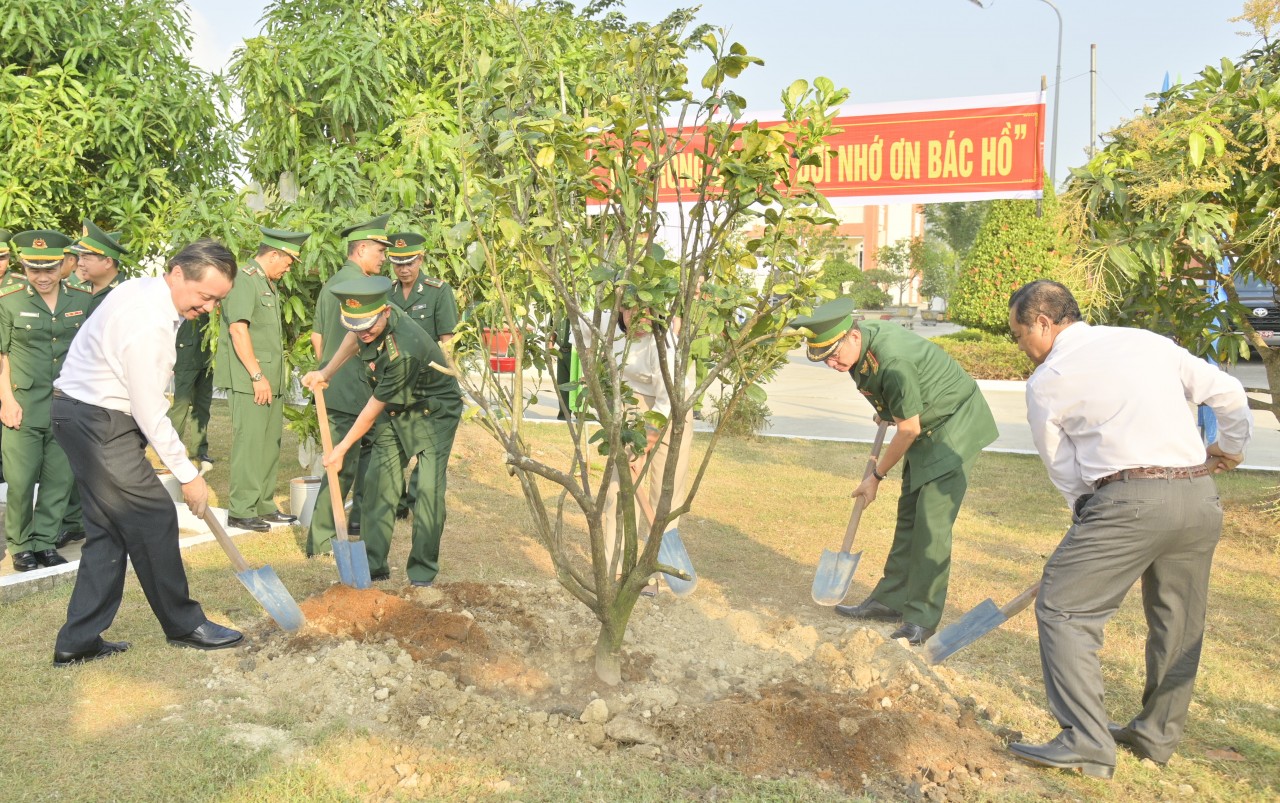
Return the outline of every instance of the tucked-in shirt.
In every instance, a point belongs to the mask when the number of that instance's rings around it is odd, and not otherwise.
[[[1081,321],[1059,332],[1044,363],[1037,368],[1026,384],[1028,422],[1038,450],[1053,482],[1071,506],[1077,498],[1094,490],[1097,480],[1125,469],[1144,467],[1187,467],[1205,463],[1206,452],[1197,428],[1195,411],[1189,404],[1211,406],[1218,418],[1218,446],[1227,454],[1241,454],[1251,436],[1253,420],[1241,382],[1163,337],[1145,330],[1088,325]]]
[[[169,404],[165,394],[176,358],[175,337],[183,318],[175,308],[168,284],[163,277],[131,279],[118,285],[84,324],[72,344],[55,387],[76,400],[131,415],[166,467],[185,485],[199,475],[167,415]]]

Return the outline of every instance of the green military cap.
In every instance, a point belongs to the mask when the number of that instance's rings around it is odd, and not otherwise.
[[[9,230],[0,228],[0,256],[8,255],[10,252],[10,246],[9,241],[13,235]]]
[[[818,306],[809,316],[800,316],[790,321],[789,328],[805,331],[807,345],[807,356],[810,361],[822,362],[836,350],[841,339],[853,326],[853,312],[855,308],[852,298],[842,297]]]
[[[19,233],[13,237],[13,243],[17,248],[19,260],[27,269],[59,268],[66,249],[73,240],[60,232],[49,230],[33,230]]]
[[[118,263],[122,255],[127,254],[128,250],[118,243],[119,232],[106,232],[101,229],[90,220],[83,220],[82,225],[82,236],[70,246],[70,251],[76,255],[88,253],[92,253],[112,259]]]
[[[393,264],[407,264],[424,253],[425,236],[414,232],[401,232],[389,236],[392,243],[388,251],[388,256]]]
[[[300,258],[300,250],[307,239],[311,236],[309,232],[303,233],[260,227],[263,244],[282,251],[295,259]]]
[[[378,316],[388,305],[387,295],[393,285],[393,281],[389,277],[376,275],[363,277],[343,282],[333,287],[332,291],[339,301],[341,313],[341,322],[346,329],[355,332],[365,331],[374,325]]]
[[[370,220],[343,229],[339,234],[348,242],[363,240],[370,240],[387,246],[391,245],[386,229],[386,224],[390,214],[376,217]]]

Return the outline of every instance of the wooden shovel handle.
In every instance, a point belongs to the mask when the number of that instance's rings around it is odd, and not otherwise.
[[[1037,580],[1034,584],[1005,605],[999,611],[1008,619],[1019,613],[1031,604],[1036,597],[1040,588],[1041,581]]]
[[[330,489],[330,499],[336,531],[341,540],[346,541],[350,540],[348,535],[343,496],[340,486],[337,467],[332,464],[325,467]],[[322,446],[325,458],[334,449],[331,436],[323,390],[317,387],[314,391],[314,397],[316,402]]]
[[[248,572],[251,568],[236,547],[211,508],[206,508],[203,519],[214,535],[220,546],[224,549],[237,573]]]
[[[865,501],[863,497],[857,497],[847,528],[841,552],[848,553],[850,549],[861,518],[862,513],[865,507]],[[872,451],[863,475],[863,480],[872,475],[877,463],[889,424],[885,421],[881,421],[872,445]]]

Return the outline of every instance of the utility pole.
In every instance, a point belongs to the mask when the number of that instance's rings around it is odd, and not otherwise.
[[[1097,65],[1096,61],[1097,55],[1097,43],[1090,45],[1090,135],[1088,153],[1090,160],[1095,155],[1096,149],[1096,101]]]

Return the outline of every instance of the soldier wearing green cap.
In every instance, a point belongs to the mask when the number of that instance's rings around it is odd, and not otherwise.
[[[428,277],[422,274],[425,257],[425,237],[415,232],[402,232],[390,235],[392,245],[387,252],[397,281],[389,292],[390,301],[401,309],[437,342],[443,344],[451,339],[458,322],[458,309],[453,289],[440,278]],[[419,469],[415,466],[398,506],[397,515],[403,519],[413,507],[415,502],[414,495]]]
[[[70,250],[78,255],[76,274],[80,279],[80,285],[93,295],[93,304],[90,311],[96,310],[109,292],[120,284],[125,278],[121,271],[121,258],[130,252],[118,242],[119,233],[107,233],[88,219],[82,222],[82,236],[71,245]]]
[[[1,444],[9,487],[4,529],[15,569],[23,571],[66,563],[54,546],[74,481],[66,456],[53,437],[50,415],[53,385],[75,334],[87,317],[91,302],[89,294],[58,281],[65,249],[72,240],[55,231],[36,230],[21,233],[12,238],[28,277],[28,283],[11,285],[0,290],[0,420],[8,430]],[[41,486],[37,500],[34,493],[37,481]]]
[[[934,633],[941,618],[949,580],[952,528],[967,488],[967,478],[978,453],[998,437],[994,419],[974,380],[938,346],[888,321],[853,321],[853,300],[842,298],[819,306],[811,315],[794,319],[790,326],[807,331],[807,358],[848,374],[875,409],[876,419],[896,425],[896,432],[880,456],[874,471],[852,493],[869,504],[875,500],[880,484],[898,462],[905,461],[894,537],[882,578],[865,601],[857,606],[836,606],[836,613],[853,618],[903,620],[892,636],[918,645]]]
[[[331,289],[350,280],[381,273],[390,243],[386,230],[387,214],[365,222],[348,227],[340,233],[347,243],[347,261],[325,284],[318,297],[311,341],[318,360],[323,365],[331,360],[347,334],[341,320],[339,301]],[[335,442],[342,439],[351,428],[371,396],[369,385],[359,365],[350,362],[334,374],[325,394],[329,423]],[[368,469],[372,444],[366,441],[352,458],[343,462],[338,473],[340,494],[344,500],[349,490],[353,492],[353,501],[349,516],[348,530],[354,534],[361,533],[362,480]],[[330,499],[331,490],[326,477],[318,496],[308,536],[307,556],[331,552],[330,544],[336,532]]]
[[[338,464],[369,430],[373,431],[373,456],[365,482],[365,511],[362,535],[367,546],[370,571],[374,580],[389,580],[388,555],[405,468],[415,455],[420,467],[412,531],[412,544],[406,572],[412,586],[431,586],[439,570],[439,548],[446,517],[445,502],[447,463],[463,408],[458,380],[441,370],[446,364],[439,345],[386,298],[392,282],[387,277],[365,277],[333,286],[332,292],[341,305],[341,323],[348,332],[333,358],[303,378],[303,384],[313,390],[330,382],[350,362],[362,371],[372,395],[350,429],[325,458],[326,465]]]
[[[14,284],[19,284],[25,281],[25,277],[11,267],[12,259],[10,244],[12,233],[6,229],[0,229],[0,291]],[[0,482],[3,482],[3,464],[2,457],[0,457]],[[3,451],[2,447],[3,427],[0,427],[0,456]]]
[[[222,325],[214,371],[214,385],[227,390],[233,427],[228,518],[229,526],[264,532],[270,530],[273,523],[292,523],[297,517],[279,511],[274,500],[283,424],[283,399],[286,377],[281,311],[276,282],[289,270],[310,234],[262,228],[262,240],[255,257],[240,269],[232,289],[222,303]]]

